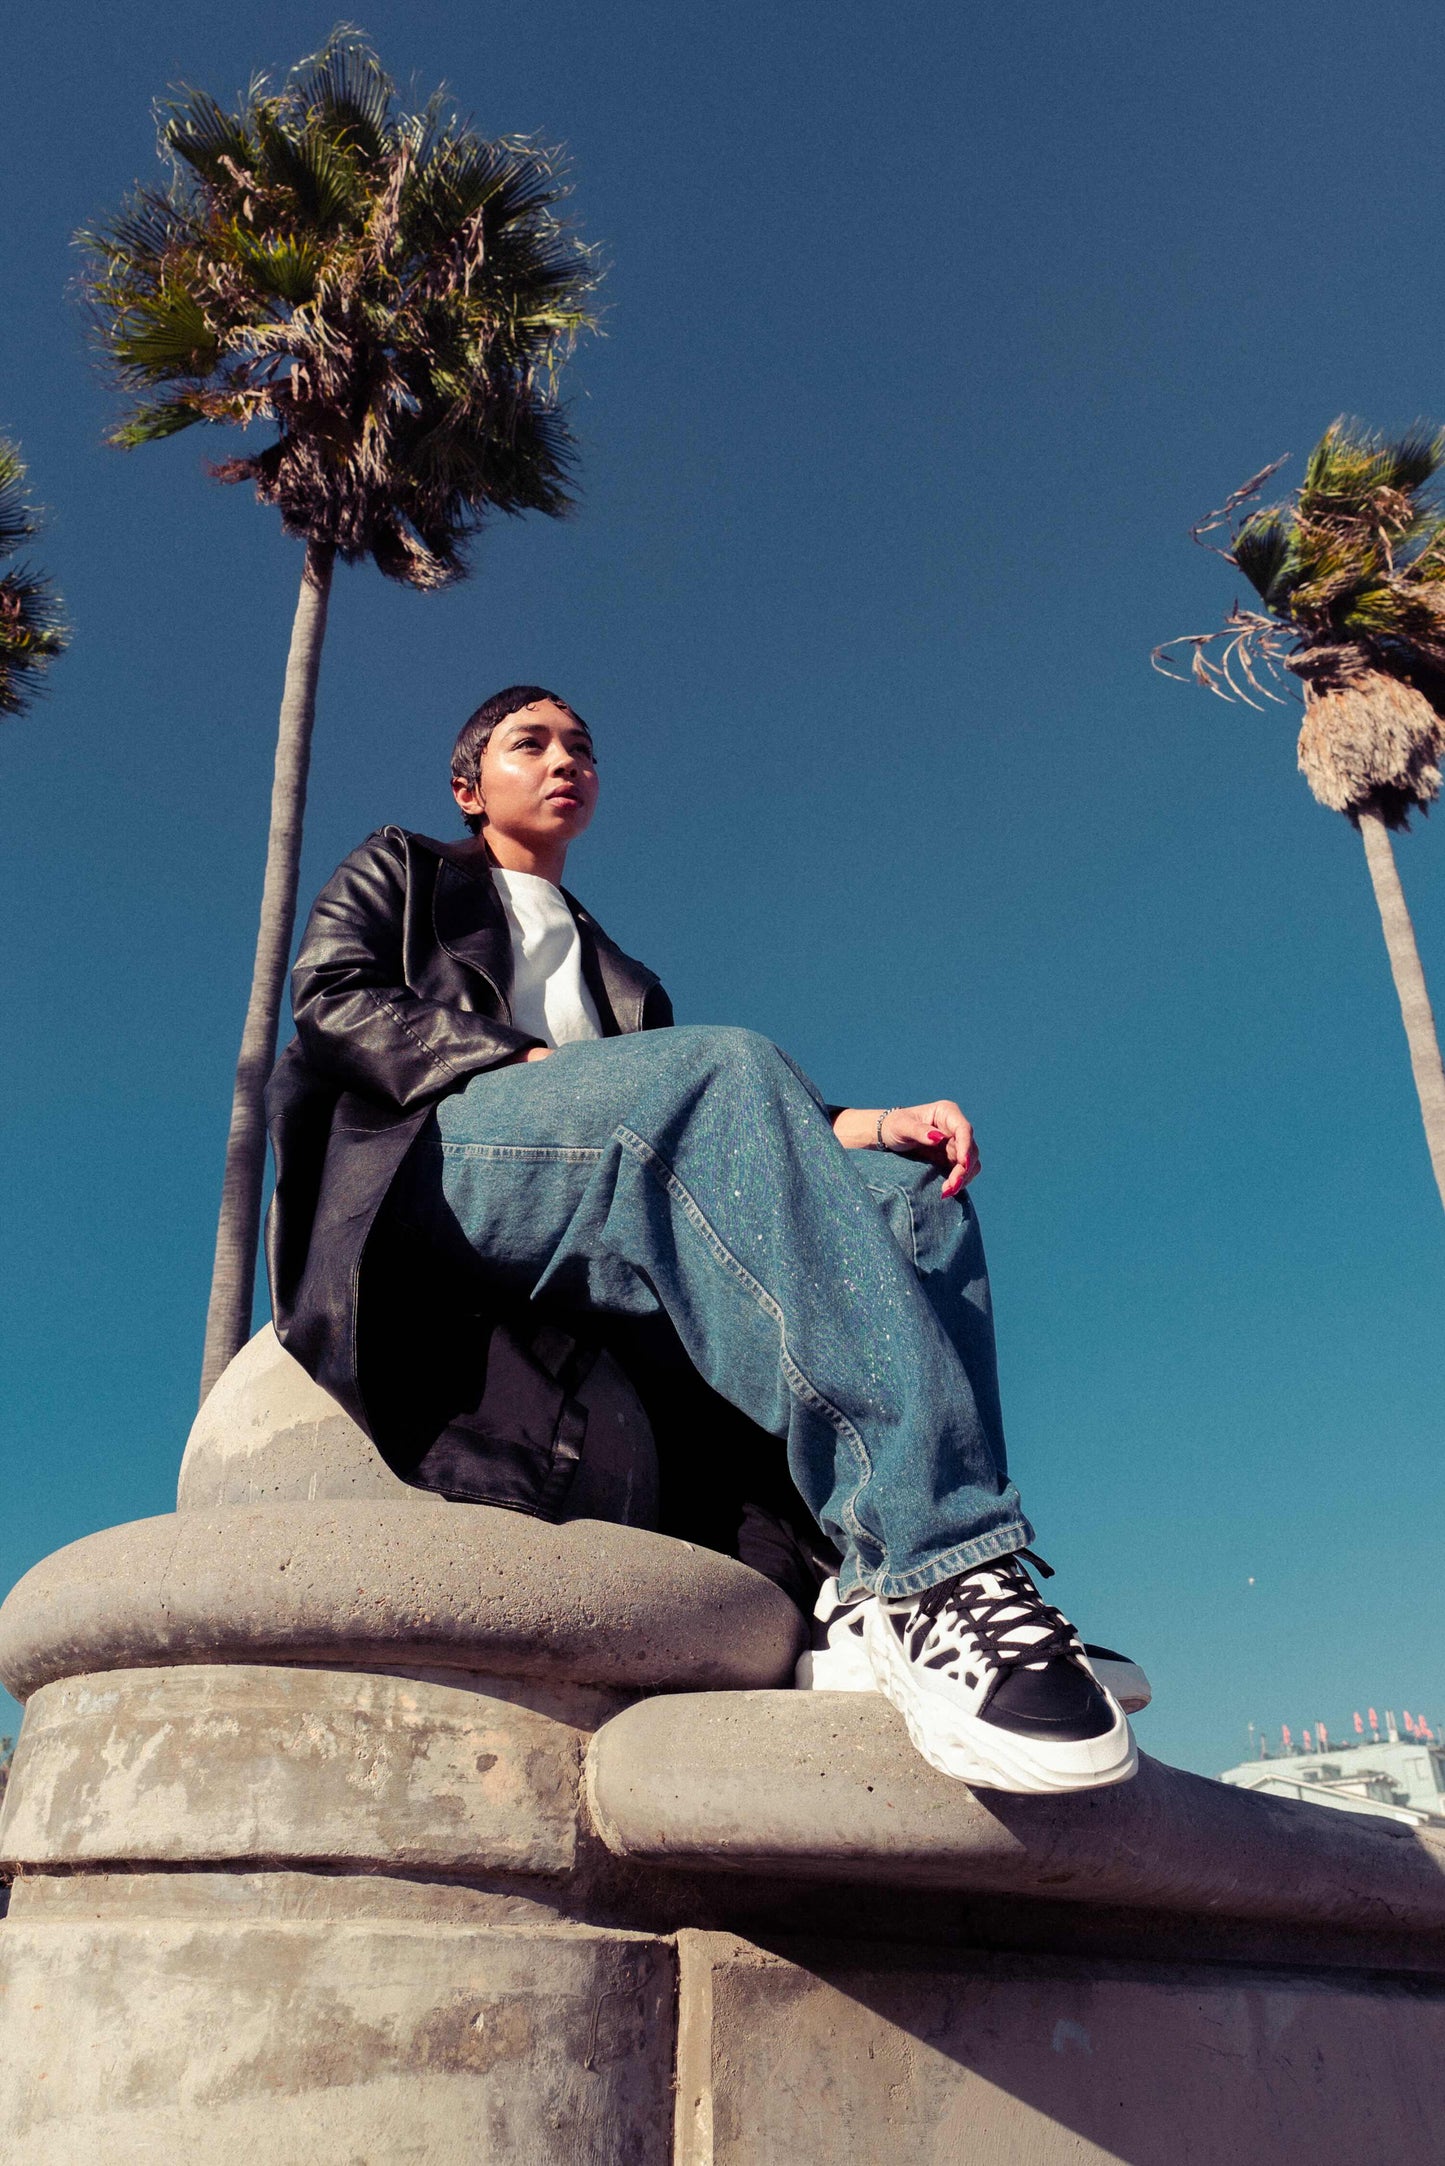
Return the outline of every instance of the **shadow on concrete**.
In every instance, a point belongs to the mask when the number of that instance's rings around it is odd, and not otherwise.
[[[735,1967],[713,1984],[718,2046],[747,2043],[746,2055],[720,2051],[719,2135],[738,2139],[717,2156],[765,2166],[806,2158],[814,2166],[887,2156],[892,2166],[1018,2166],[1022,2160],[1117,2161],[1122,2166],[1319,2166],[1320,2160],[1439,2166],[1433,2109],[1445,2036],[1445,1986],[1426,1980],[1179,1966],[881,1949],[867,1964],[794,1949],[789,1962]],[[1059,2145],[1064,2130],[1082,2147]]]

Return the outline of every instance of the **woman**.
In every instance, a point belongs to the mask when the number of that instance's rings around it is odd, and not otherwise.
[[[1006,1470],[986,1269],[968,1189],[980,1166],[971,1124],[951,1098],[894,1108],[828,1108],[786,1054],[747,1030],[677,1026],[656,976],[618,950],[561,886],[569,844],[591,823],[599,786],[591,732],[567,703],[539,686],[516,686],[483,704],[457,737],[451,782],[470,837],[454,845],[387,828],[351,854],[317,900],[292,976],[297,1038],[279,1062],[270,1099],[278,1178],[267,1242],[277,1326],[285,1344],[361,1421],[399,1473],[441,1493],[556,1516],[579,1457],[577,1391],[598,1327],[617,1344],[679,1346],[702,1384],[785,1448],[791,1481],[842,1560],[823,1605],[835,1648],[856,1644],[929,1763],[976,1786],[1058,1792],[1126,1780],[1137,1763],[1128,1721],[1068,1621],[1043,1601],[1023,1562],[1033,1535]]]

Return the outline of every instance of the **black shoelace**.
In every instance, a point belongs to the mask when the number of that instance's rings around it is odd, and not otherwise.
[[[1052,1568],[1026,1548],[939,1583],[915,1601],[916,1616],[935,1624],[949,1611],[955,1615],[983,1653],[999,1672],[1012,1667],[1041,1665],[1056,1657],[1078,1654],[1080,1645],[1074,1628],[1058,1609],[1045,1602],[1022,1564],[1024,1559],[1046,1577],[1053,1577]],[[1022,1645],[1009,1646],[1004,1643],[1024,1625],[1045,1627],[1042,1635]],[[986,1572],[1004,1582],[1001,1593],[991,1594],[968,1583]],[[1024,1611],[1005,1619],[1003,1611]]]

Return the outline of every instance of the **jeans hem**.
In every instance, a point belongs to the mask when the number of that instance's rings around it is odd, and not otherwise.
[[[967,1570],[1032,1545],[1035,1532],[1026,1520],[1020,1519],[956,1545],[907,1572],[893,1573],[883,1570],[869,1574],[850,1562],[840,1575],[840,1592],[845,1598],[861,1592],[891,1600],[915,1596]]]

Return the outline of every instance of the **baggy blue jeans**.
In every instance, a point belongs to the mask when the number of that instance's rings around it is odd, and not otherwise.
[[[814,1085],[767,1039],[741,1028],[683,1026],[564,1046],[545,1062],[491,1069],[442,1102],[404,1170],[406,1212],[453,1242],[459,1229],[501,1291],[622,1318],[664,1314],[707,1384],[786,1446],[790,1476],[820,1526],[842,1553],[841,1588],[902,1597],[1028,1543],[1033,1537],[1006,1469],[988,1282],[977,1220],[969,1198],[942,1199],[940,1175],[925,1162],[840,1147]]]

